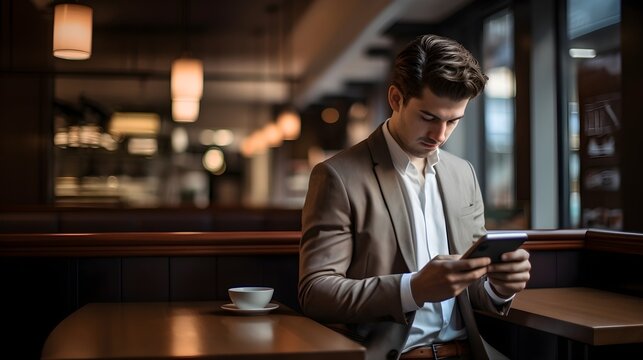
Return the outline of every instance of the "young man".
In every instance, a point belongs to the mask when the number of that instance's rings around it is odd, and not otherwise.
[[[463,118],[468,101],[481,93],[487,80],[473,56],[456,41],[433,35],[425,35],[412,42],[396,57],[392,83],[387,94],[393,115],[364,141],[313,168],[302,218],[303,232],[300,249],[299,299],[303,310],[310,317],[329,324],[365,345],[368,359],[422,358],[445,357],[484,359],[501,355],[482,341],[474,320],[472,307],[503,314],[507,313],[513,295],[524,288],[529,277],[529,254],[523,249],[503,254],[503,263],[491,264],[488,258],[460,260],[458,254],[465,252],[485,231],[483,202],[474,171],[470,163],[440,149]]]

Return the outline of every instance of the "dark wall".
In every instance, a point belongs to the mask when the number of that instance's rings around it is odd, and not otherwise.
[[[60,258],[0,258],[0,282],[1,286],[0,307],[3,311],[3,319],[0,323],[0,347],[3,359],[38,359],[47,336],[60,321],[77,309],[90,302],[192,301],[228,300],[227,289],[231,287],[253,285],[269,286],[275,288],[274,299],[298,311],[297,292],[298,255],[267,255],[263,256],[150,257]]]
[[[8,0],[0,2],[0,84],[0,163],[2,167],[2,176],[0,176],[0,202],[7,205],[24,204],[46,204],[52,202],[53,196],[52,155],[53,151],[52,118],[51,112],[53,100],[53,81],[50,71],[53,60],[51,52],[52,22],[46,20],[33,6],[31,1]]]
[[[641,39],[643,39],[643,5],[640,1],[632,0],[622,0],[621,39],[622,69],[622,87],[623,91],[622,102],[622,131],[624,144],[622,158],[623,164],[621,168],[622,176],[624,227],[624,231],[643,232],[643,188],[640,183],[643,177],[643,168],[641,164],[641,156],[643,152],[643,142],[641,138],[643,131],[643,93],[641,89],[643,82],[643,50],[641,46]]]

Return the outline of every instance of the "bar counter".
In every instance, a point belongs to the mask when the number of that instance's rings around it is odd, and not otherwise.
[[[517,294],[507,317],[496,317],[515,324],[543,331],[594,346],[605,345],[643,343],[643,298],[615,293],[592,288],[575,287],[571,288],[557,288],[527,289]]]

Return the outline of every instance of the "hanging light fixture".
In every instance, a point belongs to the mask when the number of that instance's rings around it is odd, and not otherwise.
[[[172,63],[171,78],[172,112],[174,120],[178,122],[193,122],[198,119],[200,102],[203,92],[203,64],[201,60],[183,57],[176,60]]]
[[[61,3],[56,5],[55,4],[54,15],[53,46],[53,55],[59,58],[71,60],[82,60],[89,59],[91,55],[92,39],[92,19],[93,11],[91,7],[80,4],[75,4]]]
[[[173,61],[171,72],[171,89],[172,99],[177,100],[200,100],[203,93],[203,64],[201,60],[192,58],[183,57]]]
[[[301,119],[297,111],[292,108],[287,108],[280,113],[277,119],[277,125],[283,135],[283,140],[294,140],[298,138],[300,134],[301,128]]]
[[[200,106],[199,99],[186,99],[172,99],[172,116],[175,122],[193,122],[197,120],[199,115]]]
[[[193,122],[198,119],[200,102],[203,94],[203,61],[186,56],[183,56],[173,61],[171,68],[171,87],[172,109],[173,119],[178,122]],[[183,52],[186,53],[189,47],[187,39],[188,39],[187,27],[189,14],[189,0],[181,1],[182,6],[181,10],[182,14],[183,36]]]
[[[287,65],[291,72],[288,77],[289,97],[289,103],[280,113],[277,118],[276,123],[283,135],[283,140],[295,140],[300,136],[301,128],[301,118],[298,112],[294,106],[294,74],[293,67],[294,60],[293,58],[294,54],[292,40],[290,46],[285,45],[286,39],[283,23],[280,27],[282,46],[286,46],[288,53],[283,57],[287,59],[288,63]],[[288,5],[289,14],[288,19],[292,30],[293,14],[293,5],[291,0]],[[283,76],[286,77],[285,70]]]

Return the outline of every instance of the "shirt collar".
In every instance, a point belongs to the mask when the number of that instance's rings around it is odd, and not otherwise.
[[[388,128],[389,118],[383,125],[383,131],[385,139],[394,166],[399,172],[406,173],[409,167],[413,167],[409,154],[404,151],[393,137]],[[426,167],[425,172],[429,171],[433,171],[434,167],[439,161],[439,154],[440,148],[428,155],[427,159],[429,166]]]

